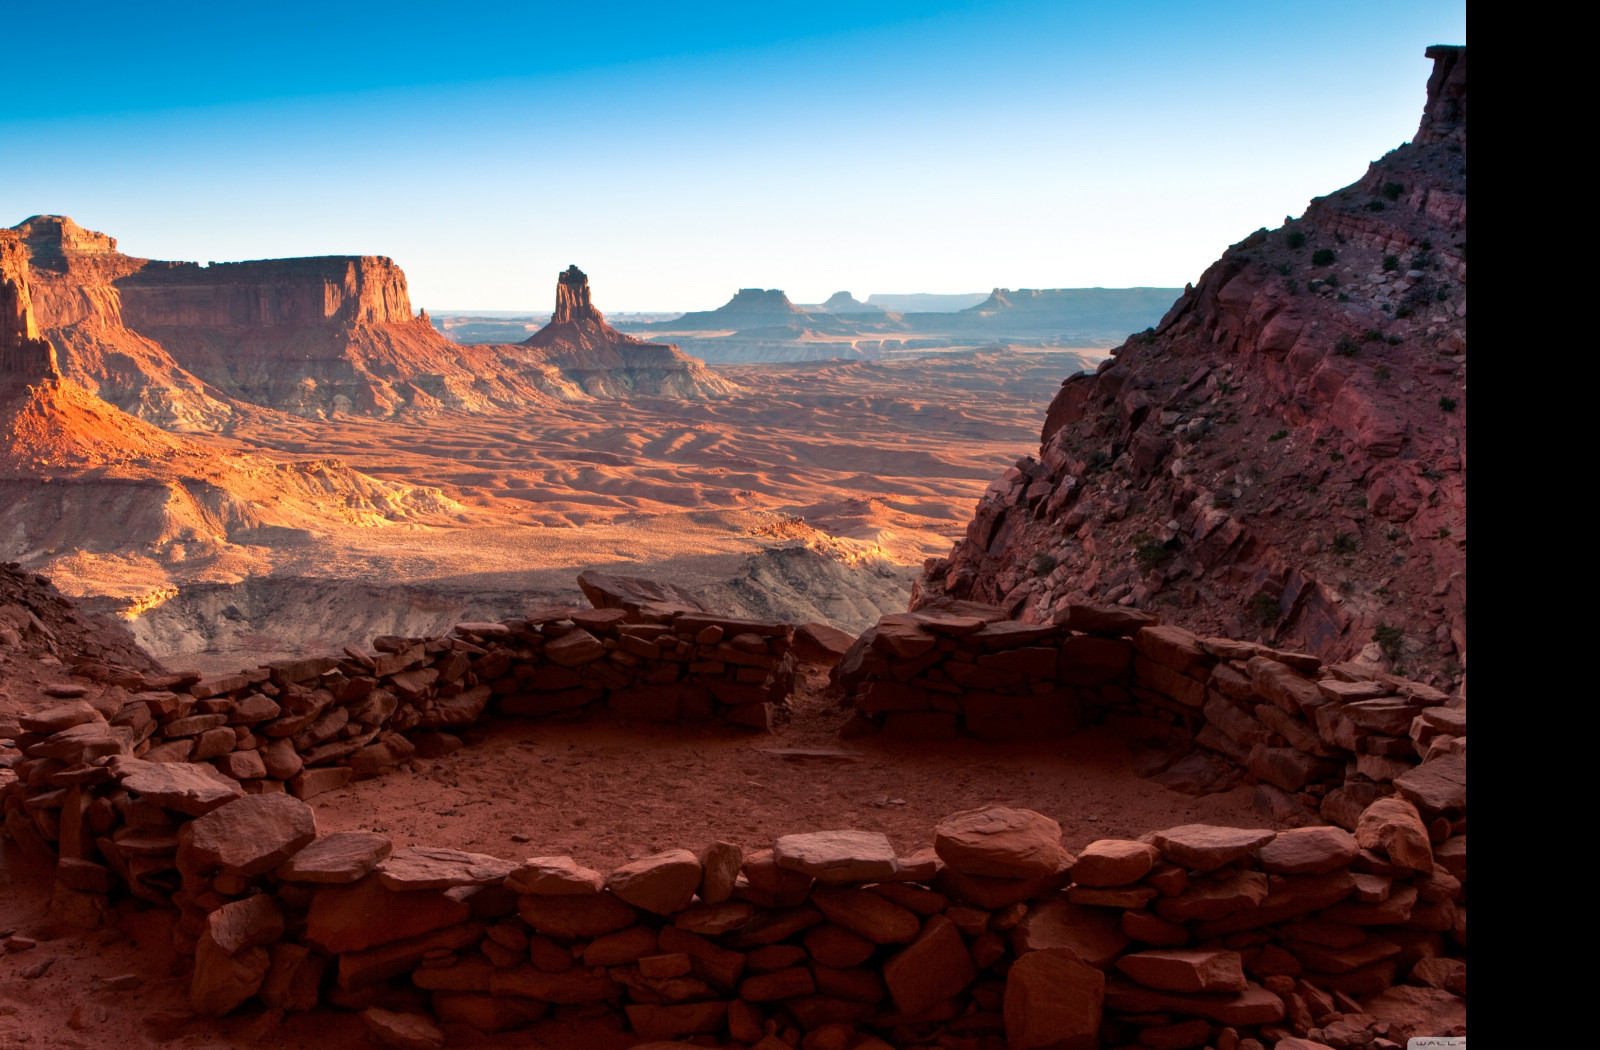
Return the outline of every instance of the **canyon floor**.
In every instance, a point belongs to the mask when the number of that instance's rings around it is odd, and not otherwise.
[[[1037,440],[1038,419],[1064,377],[1095,363],[1102,351],[997,347],[885,362],[837,361],[716,367],[738,390],[732,397],[698,401],[652,398],[559,403],[546,411],[313,420],[265,410],[243,411],[224,433],[188,435],[197,441],[277,459],[336,461],[379,481],[440,495],[410,500],[384,517],[352,510],[369,498],[330,488],[329,505],[350,523],[303,529],[278,527],[109,550],[112,542],[24,557],[22,563],[101,611],[119,611],[147,650],[173,666],[223,671],[298,652],[323,652],[385,633],[424,634],[459,620],[517,616],[532,603],[579,600],[574,578],[585,569],[644,576],[688,586],[728,613],[828,622],[858,632],[884,612],[904,610],[911,582],[926,557],[947,554],[988,482]]]

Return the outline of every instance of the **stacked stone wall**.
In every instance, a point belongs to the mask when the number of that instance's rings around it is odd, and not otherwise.
[[[1136,610],[1072,604],[1054,625],[1010,622],[998,608],[962,602],[943,609],[885,616],[840,661],[834,676],[859,712],[850,734],[874,733],[916,739],[970,735],[994,741],[1030,741],[1068,735],[1087,723],[1106,722],[1162,757],[1160,776],[1177,789],[1200,793],[1252,778],[1260,804],[1278,821],[1354,826],[1367,804],[1398,791],[1446,833],[1466,809],[1466,700],[1358,663],[1325,664],[1314,656],[1219,638],[1202,638]]]
[[[394,842],[373,831],[319,833],[308,798],[329,783],[379,773],[412,749],[448,745],[447,732],[490,713],[549,714],[603,703],[620,717],[715,718],[779,700],[791,668],[786,627],[672,612],[653,625],[625,610],[566,611],[523,621],[460,626],[449,639],[385,639],[340,661],[292,661],[227,679],[127,682],[150,689],[71,700],[8,730],[24,757],[0,775],[6,831],[24,847],[56,856],[55,916],[86,927],[108,919],[113,895],[126,891],[179,912],[173,937],[194,958],[191,1003],[205,1015],[260,1008],[359,1010],[380,1045],[444,1046],[454,1025],[494,1033],[554,1020],[627,1030],[639,1041],[694,1038],[774,1050],[936,1045],[974,1050],[1135,1045],[1250,1050],[1297,1037],[1336,1047],[1388,1047],[1464,1026],[1466,903],[1465,802],[1436,798],[1400,774],[1357,810],[1352,829],[1317,825],[1281,831],[1185,825],[1130,839],[1067,845],[1056,822],[1031,811],[996,807],[951,815],[933,829],[934,848],[901,856],[881,834],[849,829],[788,835],[753,853],[727,842],[692,842],[603,874],[570,857],[505,858]],[[1266,725],[1234,692],[1344,710],[1369,698],[1329,699],[1305,658],[1128,623],[1044,639],[1035,627],[945,615],[945,623],[891,621],[850,654],[840,678],[918,688],[916,675],[860,669],[877,636],[930,634],[945,662],[1021,674],[1023,679],[938,696],[1071,696],[1085,719],[1119,704],[1135,717],[1204,729],[1218,696]],[[1411,719],[1418,771],[1464,756],[1464,737],[1435,724],[1465,707],[1433,704]],[[1120,679],[1071,686],[1060,653],[1084,651],[1099,669],[1121,652]],[[304,765],[283,777],[234,775],[276,745]],[[1024,673],[1038,653],[1053,647],[1055,677]],[[672,682],[645,680],[668,665],[680,668]],[[228,734],[233,749],[206,757]],[[1011,666],[981,657],[1012,652]]]

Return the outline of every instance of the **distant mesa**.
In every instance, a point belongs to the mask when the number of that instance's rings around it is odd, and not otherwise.
[[[807,313],[790,301],[784,291],[777,289],[742,288],[723,306],[714,310],[689,312],[676,319],[648,326],[657,329],[677,331],[697,331],[740,330],[788,325],[804,325],[808,318]]]
[[[881,314],[885,312],[883,307],[856,300],[849,291],[839,291],[830,296],[827,301],[811,308],[818,311],[838,315],[869,314]]]

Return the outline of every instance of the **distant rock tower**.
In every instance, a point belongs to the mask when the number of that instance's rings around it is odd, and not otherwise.
[[[589,320],[603,322],[603,316],[593,307],[587,275],[572,264],[568,269],[559,275],[555,309],[550,324]]]

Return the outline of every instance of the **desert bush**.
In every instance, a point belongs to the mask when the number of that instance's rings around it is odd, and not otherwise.
[[[1456,400],[1448,396],[1441,396],[1439,400],[1439,407],[1446,412],[1453,412],[1457,405]]]
[[[1404,633],[1402,628],[1380,623],[1373,632],[1372,640],[1378,644],[1385,655],[1392,660],[1398,658]]]
[[[1268,594],[1258,594],[1251,602],[1251,614],[1255,621],[1263,627],[1273,627],[1278,623],[1280,616],[1279,601]]]
[[[1334,353],[1340,356],[1350,357],[1354,356],[1360,352],[1360,345],[1352,339],[1347,336],[1341,336],[1334,346]]]
[[[1039,552],[1029,561],[1029,569],[1035,576],[1046,576],[1058,565],[1058,559],[1053,555],[1047,552]]]
[[[1142,569],[1148,572],[1158,567],[1173,556],[1173,552],[1158,540],[1146,533],[1140,532],[1132,537],[1135,559]]]
[[[1274,442],[1282,440],[1288,437],[1289,433],[1288,429],[1280,429],[1267,437],[1267,442]]]
[[[1288,232],[1285,236],[1285,242],[1286,246],[1292,249],[1298,249],[1303,247],[1306,242],[1306,236],[1302,231],[1296,230]]]
[[[1390,254],[1384,256],[1382,262],[1382,270],[1386,272],[1391,272],[1397,270],[1399,265],[1399,261],[1398,256]]]
[[[1404,187],[1402,184],[1393,182],[1386,182],[1382,187],[1381,191],[1383,196],[1390,201],[1397,201],[1404,191]]]
[[[1313,252],[1311,261],[1313,266],[1326,266],[1332,264],[1336,258],[1336,254],[1333,249],[1323,248]]]

